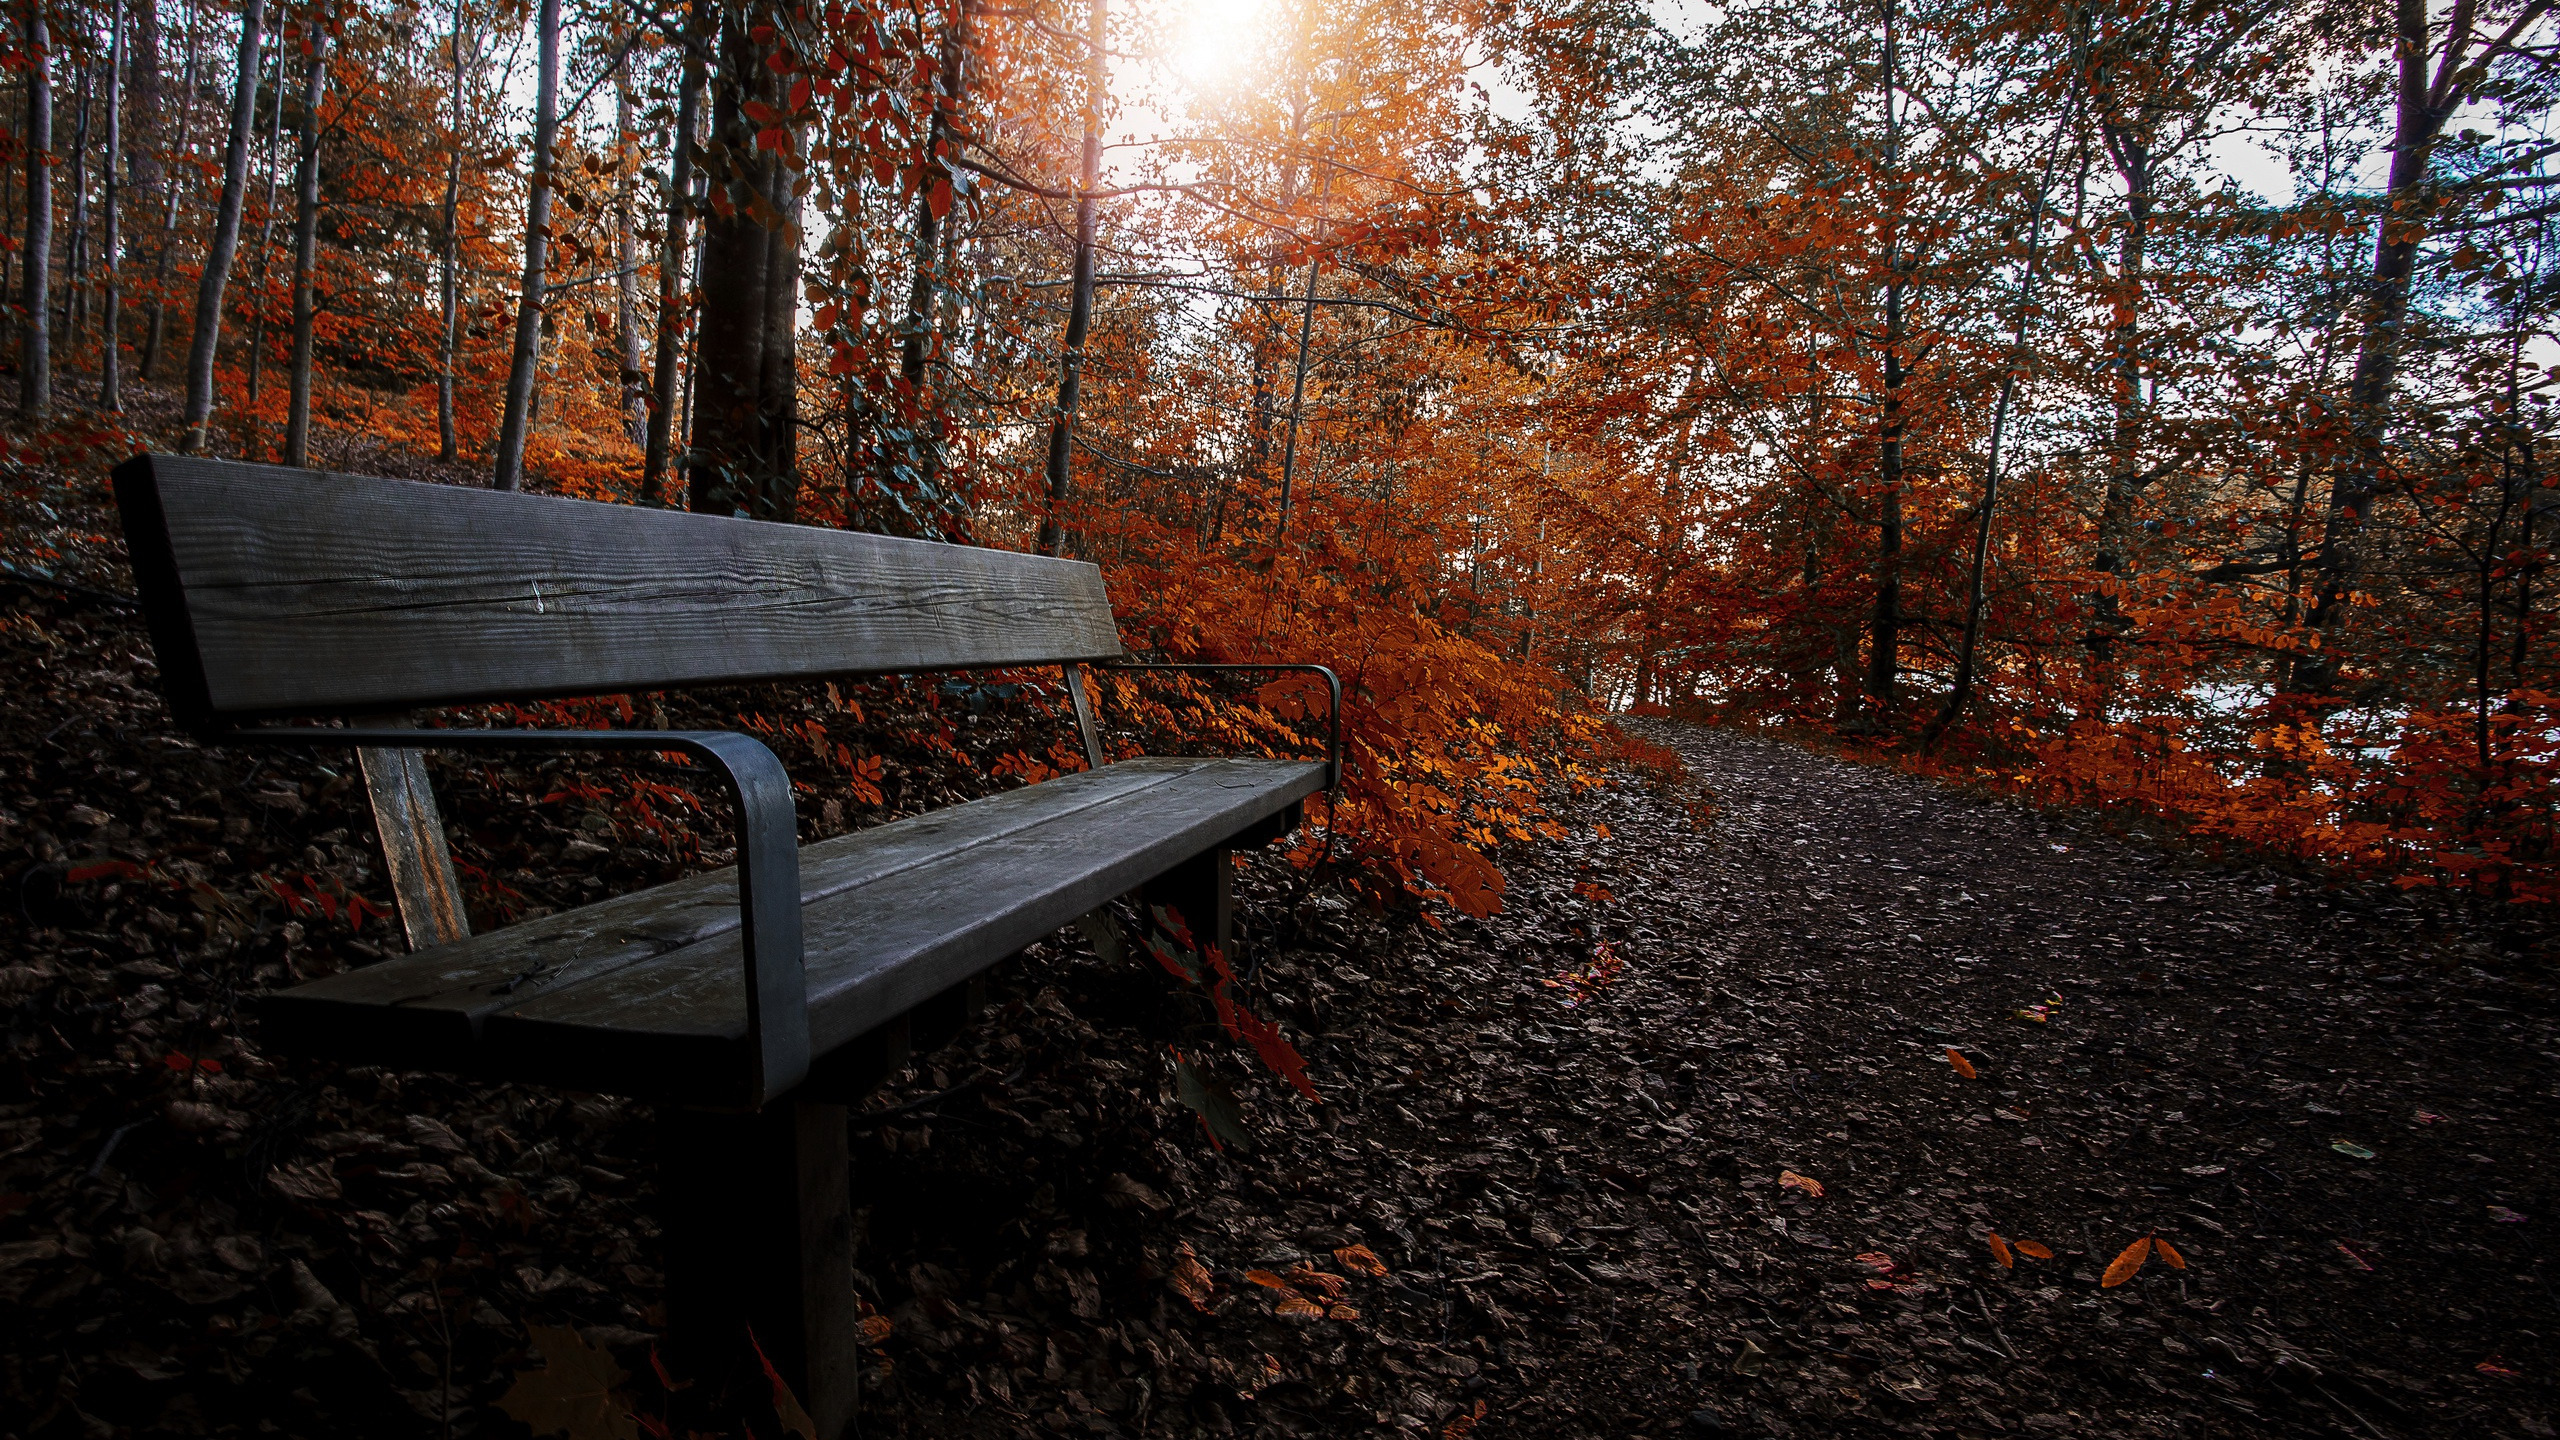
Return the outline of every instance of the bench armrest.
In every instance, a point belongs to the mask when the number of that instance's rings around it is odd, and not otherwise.
[[[745,1077],[752,1109],[796,1087],[809,1073],[811,1055],[800,909],[801,895],[796,817],[788,775],[771,749],[749,735],[711,731],[455,730],[276,726],[212,733],[201,738],[219,744],[356,746],[392,749],[677,751],[699,758],[719,773],[736,809],[739,843],[738,882],[746,987],[750,1073]]]
[[[1210,672],[1229,671],[1294,672],[1320,675],[1327,684],[1330,698],[1326,789],[1329,796],[1338,789],[1342,771],[1342,685],[1336,673],[1324,665],[1301,663],[1209,663],[1127,662],[1094,666],[1097,670],[1106,672],[1144,670]]]

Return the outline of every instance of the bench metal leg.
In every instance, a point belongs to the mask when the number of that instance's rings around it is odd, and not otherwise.
[[[1196,939],[1215,944],[1233,958],[1233,851],[1222,846],[1190,859],[1141,887],[1141,899],[1146,906],[1177,910]]]
[[[858,1372],[858,1317],[853,1289],[847,1109],[844,1105],[784,1099],[755,1114],[670,1108],[662,1122],[661,1181],[667,1260],[668,1360],[679,1380],[696,1382],[695,1395],[712,1404],[723,1395],[771,1395],[754,1353],[760,1347],[816,1423],[818,1440],[840,1440],[853,1423]]]

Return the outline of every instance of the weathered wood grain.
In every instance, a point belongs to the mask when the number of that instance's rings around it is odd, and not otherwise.
[[[367,747],[356,750],[399,915],[410,950],[414,952],[467,939],[471,932],[422,750]],[[376,717],[376,725],[401,723]]]
[[[1106,764],[1098,726],[1088,692],[1084,668],[1080,665],[1070,664],[1064,667],[1064,674],[1088,769],[1099,770]]]
[[[1098,568],[1079,561],[806,527],[196,458],[141,456],[116,470],[116,485],[171,699],[192,724],[259,716],[409,708],[482,699],[592,694],[843,674],[1041,664],[1113,658],[1122,652]]]
[[[1120,763],[808,847],[803,853],[805,947],[813,1054],[823,1056],[1186,859],[1265,826],[1323,786],[1323,765],[1285,761],[1152,759]],[[709,874],[297,988],[264,1002],[269,1032],[278,1045],[616,1093],[700,1100],[735,1076],[745,1026],[733,889]]]
[[[395,1027],[418,1046],[458,1049],[469,1045],[488,1016],[739,928],[734,867],[724,867],[408,957],[305,984],[266,1001],[271,1025],[326,1028],[336,1022],[336,1007],[387,1010],[363,1023],[378,1029]],[[906,868],[935,863],[977,845],[1158,786],[1216,762],[1203,759],[1145,759],[1087,772],[887,824],[802,848],[800,875],[804,908]]]
[[[1229,759],[1110,805],[1094,807],[841,894],[804,911],[812,1054],[824,1054],[1322,787],[1322,765]],[[735,1068],[734,1049],[745,1033],[741,1002],[729,980],[740,963],[735,935],[725,935],[495,1014],[486,1021],[480,1046],[495,1073],[518,1074],[533,1066],[567,1065],[598,1089],[707,1083]]]

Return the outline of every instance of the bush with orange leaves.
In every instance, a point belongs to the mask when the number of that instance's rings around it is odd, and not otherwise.
[[[2560,855],[2555,855],[2553,816],[2560,803],[2560,698],[2521,690],[2494,712],[2443,708],[2413,710],[2354,743],[2333,742],[2314,724],[2276,719],[2249,734],[2247,751],[2235,752],[2190,743],[2175,720],[2079,721],[2045,738],[2015,726],[2015,749],[1999,757],[1998,767],[1911,761],[1913,769],[1987,782],[2046,803],[2145,814],[2201,838],[2353,874],[2386,878],[2405,888],[2442,888],[2507,903],[2544,904],[2560,901]]]
[[[1123,512],[1108,535],[1088,537],[1088,550],[1105,568],[1127,643],[1170,662],[1318,662],[1336,670],[1344,689],[1344,775],[1327,817],[1319,800],[1291,853],[1298,865],[1331,867],[1352,890],[1382,904],[1438,900],[1469,916],[1490,914],[1500,907],[1505,882],[1493,854],[1504,844],[1565,835],[1543,808],[1548,786],[1597,783],[1597,768],[1621,744],[1585,700],[1544,667],[1521,662],[1425,611],[1427,550],[1361,544],[1361,530],[1303,515],[1297,537],[1281,547],[1200,544],[1195,535]],[[1321,750],[1325,700],[1320,680],[1275,674],[1241,700],[1215,681],[1195,677],[1113,676],[1103,686],[1107,719],[1147,730],[1152,744],[1306,756]],[[1662,765],[1657,746],[1632,759]]]

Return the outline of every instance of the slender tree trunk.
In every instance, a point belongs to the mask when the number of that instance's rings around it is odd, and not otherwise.
[[[1887,237],[1886,326],[1882,350],[1883,384],[1881,419],[1875,591],[1865,689],[1870,721],[1881,730],[1891,725],[1898,671],[1904,476],[1903,354],[1905,339],[1905,267],[1900,245],[1897,0],[1887,0],[1885,15],[1884,101],[1886,128]]]
[[[560,33],[560,0],[541,0],[539,19],[539,59],[533,159],[525,236],[525,255],[504,414],[492,479],[493,489],[512,491],[522,488],[524,453],[532,417],[533,396],[545,298],[547,243],[557,122]]]
[[[2120,241],[2115,288],[2117,293],[2110,337],[2114,416],[2093,569],[2110,574],[2127,572],[2133,529],[2133,504],[2140,487],[2141,363],[2141,307],[2147,269],[2147,231],[2152,208],[2148,153],[2138,137],[2127,135],[2115,146],[2125,158],[2118,173],[2128,187],[2126,227]],[[2111,619],[2116,609],[2110,600],[2101,609]]]
[[[662,505],[678,404],[679,348],[684,330],[687,252],[686,230],[693,180],[694,140],[705,67],[696,47],[702,38],[698,31],[689,34],[681,74],[658,277],[658,316],[641,494],[643,504]]]
[[[1284,440],[1278,514],[1272,535],[1275,546],[1284,536],[1291,517],[1305,386],[1308,370],[1313,317],[1316,311],[1315,294],[1322,263],[1321,254],[1309,261],[1305,282],[1293,372],[1292,395]],[[1318,162],[1324,167],[1316,195],[1317,225],[1320,235],[1323,229],[1323,211],[1328,201],[1333,169],[1329,155]],[[1335,120],[1329,133],[1338,135],[1339,119]]]
[[[151,306],[143,349],[138,362],[138,373],[143,380],[151,380],[165,343],[167,298],[173,267],[182,188],[177,176],[155,156],[151,167],[158,178],[156,193],[163,214],[156,254]],[[187,57],[182,72],[177,140],[168,156],[182,163],[191,149],[195,98],[201,59],[202,28],[199,16],[191,8],[187,36]]]
[[[2333,485],[2325,517],[2316,585],[2307,623],[2322,634],[2323,648],[2296,661],[2288,688],[2299,695],[2333,695],[2337,688],[2339,635],[2358,568],[2361,536],[2381,487],[2384,440],[2407,318],[2411,283],[2424,230],[2425,191],[2433,147],[2459,95],[2440,97],[2431,93],[2428,78],[2430,20],[2425,0],[2396,0],[2398,84],[2384,224],[2378,225],[2366,319],[2351,383],[2352,458]],[[2462,45],[2457,35],[2446,40],[2449,49]]]
[[[2517,434],[2511,440],[2521,489],[2526,498],[2521,519],[2518,547],[2527,558],[2518,573],[2515,603],[2514,627],[2510,649],[2510,689],[2523,687],[2530,652],[2533,586],[2545,565],[2536,557],[2536,521],[2546,509],[2539,473],[2537,450],[2529,435]]]
[[[28,55],[26,156],[27,210],[21,350],[21,414],[30,419],[44,417],[50,409],[50,311],[49,292],[52,213],[49,173],[52,119],[49,36],[43,0],[27,0],[25,35]]]
[[[264,0],[244,0],[234,106],[225,162],[224,184],[199,290],[190,349],[182,453],[198,453],[206,448],[208,425],[214,402],[214,380],[224,292],[236,248],[246,186],[250,143],[254,132]]]
[[[705,218],[698,257],[700,302],[690,401],[691,442],[685,465],[691,510],[789,521],[796,506],[796,364],[794,346],[800,237],[793,171],[779,154],[756,148],[757,126],[745,109],[750,102],[780,110],[786,103],[780,77],[765,63],[772,51],[734,11],[721,19],[719,76],[712,97],[712,134],[732,157],[747,156],[727,193],[732,203]]]
[[[963,0],[958,14],[944,34],[935,91],[935,104],[921,159],[925,181],[919,188],[914,228],[913,269],[901,341],[900,397],[913,410],[899,418],[907,439],[881,445],[879,478],[883,492],[894,495],[901,454],[911,460],[920,502],[932,503],[931,481],[941,440],[940,397],[926,385],[929,360],[936,348],[938,290],[947,279],[941,272],[943,213],[958,204],[957,187],[942,160],[963,95],[970,27],[976,0]]]
[[[284,456],[285,465],[299,468],[308,464],[310,404],[312,387],[317,248],[320,190],[321,140],[320,111],[327,73],[329,37],[325,29],[315,25],[303,95],[303,112],[297,173],[296,222],[293,285],[293,329],[288,422]]]
[[[1089,0],[1086,103],[1076,224],[1071,307],[1062,351],[1056,403],[1047,456],[1048,513],[1040,529],[1039,548],[1042,554],[1061,555],[1065,537],[1063,514],[1072,482],[1071,446],[1093,300],[1096,212],[1094,195],[1099,179],[1100,126],[1107,80],[1107,37],[1108,0]]]
[[[112,17],[106,88],[105,145],[102,202],[103,207],[100,390],[99,407],[110,415],[122,411],[120,339],[121,303],[120,265],[122,260],[120,214],[123,149],[122,113],[124,92],[125,10],[119,4]]]
[[[72,200],[65,248],[63,317],[60,328],[67,362],[75,367],[87,316],[85,289],[87,274],[87,158],[91,101],[91,67],[75,62],[75,112],[68,182]]]
[[[2042,256],[2041,226],[2059,148],[2057,141],[2049,150],[2030,212],[2024,277],[2008,356],[1988,438],[1983,492],[1968,573],[1967,605],[1954,678],[1947,700],[1925,728],[1919,744],[1923,753],[1932,750],[1945,731],[1959,718],[1974,688],[1985,603],[1985,578],[2002,475],[2002,452],[2006,426],[2013,410],[2033,312]]]
[[[638,317],[639,260],[636,227],[637,168],[630,141],[633,136],[633,104],[627,51],[615,60],[616,132],[614,151],[616,174],[617,349],[620,366],[618,385],[630,440],[645,451],[648,415],[644,352]]]
[[[440,285],[443,310],[438,372],[439,459],[449,463],[459,458],[455,403],[456,363],[460,308],[459,285],[459,192],[466,132],[463,57],[463,0],[454,0],[449,50],[451,65],[451,145],[441,217]]]
[[[140,137],[130,160],[135,200],[147,203],[157,198],[163,173],[162,158],[158,147],[164,142],[161,85],[161,32],[158,13],[159,0],[127,0],[131,8],[132,53],[127,87],[131,133]]]
[[[268,312],[277,188],[280,180],[284,123],[285,63],[279,46],[272,88],[274,96],[269,126],[268,161],[260,237],[257,246],[257,272],[254,303],[251,307],[251,338],[245,404],[256,426],[255,413],[260,399],[266,346],[264,335]]]
[[[2491,675],[2496,612],[2495,591],[2503,557],[2499,547],[2517,494],[2512,448],[2504,446],[2509,452],[2501,456],[2500,497],[2473,568],[2476,606],[2473,663],[2477,784],[2483,793],[2491,786],[2492,745],[2490,720],[2493,693]]]
[[[19,271],[13,268],[20,246],[0,247],[0,296],[9,296],[7,318],[14,320],[18,302]],[[0,216],[19,213],[22,167],[0,168]],[[14,129],[5,132],[13,140],[24,139]],[[13,335],[9,343],[13,346],[17,343]]]

